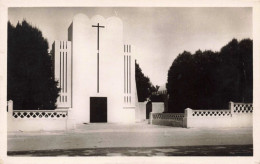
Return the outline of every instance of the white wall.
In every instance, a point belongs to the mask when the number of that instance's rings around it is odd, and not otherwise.
[[[66,130],[67,128],[67,124],[66,120],[68,119],[43,119],[45,118],[37,119],[18,119],[12,118],[8,124],[8,131],[49,131],[62,130]]]
[[[45,111],[39,110],[33,111],[35,110],[30,110],[26,111],[26,110],[13,111],[13,103],[11,99],[9,102],[8,100],[8,112],[7,117],[8,115],[8,121],[7,125],[8,129],[9,132],[14,131],[50,131],[63,130],[74,129],[75,127],[75,123],[73,119],[70,119],[70,117],[67,113],[71,110],[61,110]],[[66,116],[64,117],[52,117],[48,116],[47,118],[43,116],[44,117],[40,117],[35,115],[36,113],[41,114],[44,112],[50,114],[56,113],[57,114],[63,114]],[[21,118],[20,115],[18,118],[18,113],[22,114],[25,112],[31,116],[29,117],[30,118],[26,117]],[[13,117],[16,116],[17,118]]]
[[[168,126],[179,127],[183,127],[183,120],[184,114],[182,113],[150,113],[150,117],[149,122],[150,124],[159,125]]]
[[[254,126],[252,121],[253,117],[252,110],[253,112],[253,107],[247,108],[242,107],[245,106],[252,106],[252,104],[235,103],[231,102],[230,103],[230,109],[224,110],[196,110],[188,109],[190,108],[185,109],[184,126],[185,127],[206,127],[210,128],[225,127],[250,127]],[[239,104],[241,107],[241,112],[239,113],[233,108]],[[210,113],[211,115],[212,116],[208,115],[196,114],[194,114],[199,112]],[[212,114],[216,114],[216,116],[214,115]],[[218,114],[215,113],[219,112],[218,113]],[[222,112],[222,114],[219,113]]]
[[[219,127],[252,127],[252,114],[247,114],[245,115],[232,115],[232,117],[227,117],[229,116],[223,117],[192,117],[188,118],[187,123],[187,127],[206,127],[210,128]]]
[[[252,113],[249,113],[245,114],[233,114],[232,117],[232,126],[235,127],[253,127],[253,115]]]
[[[153,120],[152,124],[157,125],[169,126],[178,127],[183,127],[183,121],[182,120],[178,120],[166,119],[159,119],[161,120],[157,119],[159,120]]]
[[[152,102],[152,112],[155,113],[160,113],[164,112],[164,103],[162,102]]]
[[[235,103],[231,102],[230,103],[230,109],[222,110],[193,110],[189,108],[185,109],[185,111],[184,115],[182,114],[170,113],[151,113],[149,122],[152,124],[158,125],[177,126],[181,127],[181,124],[183,127],[190,128],[217,128],[240,127],[252,127],[253,125],[252,118],[253,120],[253,109],[252,104]]]
[[[148,102],[139,102],[138,105],[137,109],[136,107],[135,118],[136,122],[138,122],[146,120],[146,103]]]

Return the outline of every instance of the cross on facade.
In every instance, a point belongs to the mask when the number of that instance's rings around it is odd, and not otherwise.
[[[97,91],[99,94],[99,28],[105,28],[105,26],[100,26],[99,23],[96,25],[92,25],[92,27],[96,27],[97,29]]]

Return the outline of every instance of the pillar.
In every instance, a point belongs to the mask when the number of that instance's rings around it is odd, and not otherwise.
[[[191,127],[191,121],[192,113],[192,109],[188,108],[186,108],[185,111],[183,121],[183,127],[187,128]]]

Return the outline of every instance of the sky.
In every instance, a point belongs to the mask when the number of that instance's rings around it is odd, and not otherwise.
[[[90,18],[95,15],[101,15],[106,18],[113,16],[118,16],[123,21],[124,31],[124,40],[128,43],[136,46],[136,59],[144,74],[149,77],[153,85],[164,85],[167,81],[167,76],[169,68],[176,57],[185,50],[193,53],[198,50],[209,50],[218,51],[225,45],[234,38],[240,40],[246,38],[253,38],[252,30],[252,8],[246,7],[234,7],[230,8],[210,7],[206,8],[190,7],[183,8],[179,7],[149,7],[145,8],[137,7],[116,8],[108,7],[92,7],[78,8],[72,7],[38,8],[34,7],[30,8],[9,8],[8,13],[8,20],[14,25],[23,20],[25,20],[42,31],[44,37],[47,38],[50,48],[54,40],[67,40],[67,30],[72,21],[74,16],[79,13],[85,14]]]

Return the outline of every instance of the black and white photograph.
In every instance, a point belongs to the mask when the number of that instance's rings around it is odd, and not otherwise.
[[[6,120],[6,158],[58,157],[144,157],[150,160],[155,157],[175,159],[175,157],[245,157],[254,159],[255,154],[255,123],[255,77],[255,51],[254,6],[194,6],[190,7],[180,6],[45,6],[15,6],[7,6],[6,31],[6,105],[4,109]]]

